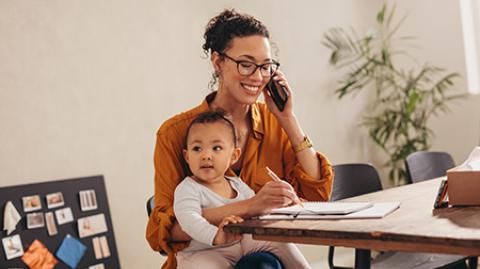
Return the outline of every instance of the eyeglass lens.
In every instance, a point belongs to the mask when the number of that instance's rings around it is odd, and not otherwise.
[[[237,67],[240,74],[245,75],[251,75],[256,72],[257,68],[260,68],[260,72],[262,76],[267,77],[269,77],[274,74],[278,67],[278,65],[274,63],[266,63],[261,65],[257,65],[251,62],[245,61],[240,61],[237,63]]]

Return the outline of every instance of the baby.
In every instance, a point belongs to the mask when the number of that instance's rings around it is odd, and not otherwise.
[[[279,258],[286,269],[292,269],[311,268],[305,258],[294,244],[262,241],[253,240],[250,235],[243,235],[223,232],[224,224],[242,222],[242,218],[233,215],[224,217],[218,226],[212,225],[202,215],[202,209],[220,207],[235,202],[252,198],[255,194],[240,178],[225,176],[226,171],[240,158],[241,150],[237,146],[237,137],[234,125],[222,112],[214,111],[201,114],[193,120],[187,131],[184,153],[184,157],[193,175],[184,179],[176,188],[174,196],[174,209],[175,215],[183,231],[187,233],[192,239],[189,246],[176,254],[178,269],[193,268],[203,268],[222,269],[233,268],[236,262],[243,256],[253,252],[266,251],[273,253]]]

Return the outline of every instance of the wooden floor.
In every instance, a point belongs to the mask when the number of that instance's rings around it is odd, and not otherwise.
[[[328,254],[328,248],[324,246],[319,246],[296,244],[300,249],[312,267],[312,269],[328,269],[328,264],[327,260]],[[339,247],[335,249],[335,265],[340,266],[349,267],[353,267],[354,263],[354,251],[349,248],[345,248]],[[480,268],[480,262],[479,260],[478,268]]]

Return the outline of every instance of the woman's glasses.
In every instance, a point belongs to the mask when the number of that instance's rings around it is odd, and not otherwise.
[[[237,65],[237,69],[240,74],[245,76],[249,76],[255,73],[257,69],[260,69],[260,74],[261,72],[262,77],[266,77],[268,78],[272,76],[277,70],[280,64],[277,62],[273,60],[270,62],[262,64],[257,64],[253,62],[249,61],[241,60],[237,60],[231,57],[224,53],[219,53],[219,54],[236,63]]]

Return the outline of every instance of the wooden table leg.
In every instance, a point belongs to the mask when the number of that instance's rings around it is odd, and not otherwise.
[[[355,269],[370,269],[370,266],[371,250],[367,249],[355,249]]]

